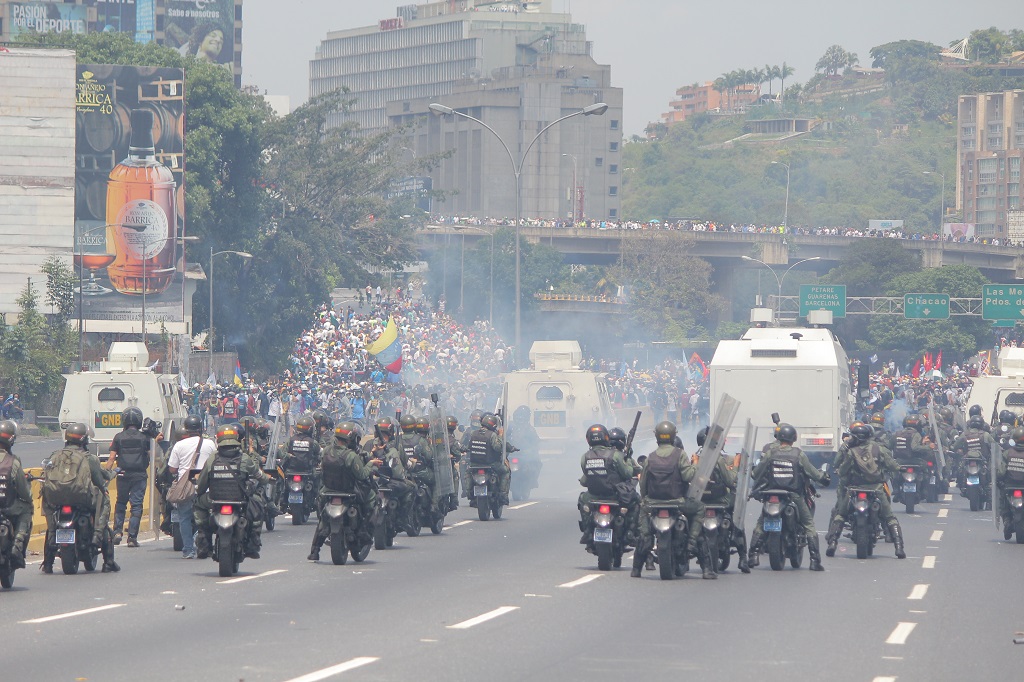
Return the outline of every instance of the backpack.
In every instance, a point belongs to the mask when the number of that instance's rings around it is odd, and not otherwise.
[[[669,500],[682,498],[686,495],[688,484],[683,480],[679,470],[679,460],[682,455],[682,449],[676,447],[669,455],[664,457],[654,454],[648,457],[646,474],[647,478],[646,488],[648,497],[655,500]]]
[[[42,487],[44,500],[51,506],[66,505],[91,507],[93,503],[93,486],[91,470],[86,451],[78,448],[64,448],[52,456],[50,467],[45,470],[45,479]]]
[[[864,481],[872,483],[879,483],[884,481],[884,477],[879,466],[879,452],[877,446],[867,445],[850,449],[850,458],[857,470],[861,475]]]

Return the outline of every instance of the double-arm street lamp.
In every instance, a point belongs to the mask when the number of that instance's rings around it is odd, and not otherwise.
[[[783,225],[784,228],[788,226],[788,206],[790,190],[790,165],[786,163],[778,161],[772,161],[770,165],[780,165],[786,167],[787,177],[785,203]]]
[[[214,257],[219,255],[228,254],[234,254],[246,259],[252,258],[252,254],[243,251],[231,250],[223,250],[215,253],[211,245],[210,252],[208,283],[209,289],[209,326],[207,342],[209,352],[208,359],[209,357],[208,377],[213,374],[213,359],[214,349],[213,345],[214,337],[213,281],[214,271]]]
[[[521,261],[520,246],[521,202],[521,176],[523,167],[531,149],[543,134],[559,123],[577,116],[603,115],[608,109],[607,103],[596,103],[555,120],[540,130],[526,147],[518,163],[516,161],[509,147],[495,130],[483,121],[475,117],[439,103],[431,103],[428,108],[436,114],[457,116],[476,122],[491,132],[505,150],[511,163],[515,181],[516,207],[515,235],[516,239],[515,258],[515,355],[517,359],[521,357]]]
[[[792,269],[803,263],[818,260],[822,258],[817,256],[803,259],[796,262],[788,267],[780,278],[776,271],[768,264],[761,260],[744,255],[742,259],[760,264],[769,270],[777,280],[778,290],[778,295],[776,301],[776,306],[775,323],[778,327],[781,323],[781,306],[782,288],[785,278]]]
[[[941,179],[941,196],[940,209],[939,232],[941,235],[945,213],[945,177],[943,172],[922,171],[923,174],[928,175],[940,175]]]

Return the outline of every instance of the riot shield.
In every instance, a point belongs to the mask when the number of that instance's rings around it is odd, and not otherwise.
[[[1002,459],[1002,450],[996,441],[990,444],[990,501],[993,518],[997,532],[1001,527],[1001,517],[999,513],[999,492],[997,486],[997,475],[998,467]]]
[[[941,440],[941,436],[936,418],[933,400],[929,399],[928,408],[928,416],[935,444],[939,462],[940,470],[940,478],[944,478],[948,476],[946,469],[944,452]]]
[[[746,509],[751,482],[751,472],[754,455],[756,429],[748,418],[745,425],[743,444],[737,468],[737,484],[733,515],[733,523],[741,532],[745,532],[745,520]]]
[[[267,460],[263,468],[268,471],[272,471],[277,469],[278,455],[278,448],[281,435],[283,418],[279,417],[274,422],[268,449]]]
[[[967,430],[967,425],[962,410],[955,406],[953,410],[954,416],[954,422],[957,429],[962,433]]]
[[[508,384],[504,383],[502,388],[501,403],[498,416],[501,422],[501,436],[502,442],[501,459],[502,463],[506,457],[508,452],[507,435],[507,429],[505,425],[508,417],[507,413],[508,405]]]
[[[430,428],[428,446],[431,451],[433,469],[436,483],[434,491],[435,498],[439,499],[455,493],[451,462],[446,418],[434,400],[434,406],[429,409],[428,414]]]
[[[703,497],[706,487],[721,451],[725,443],[727,433],[732,424],[739,407],[739,402],[724,393],[712,420],[703,449],[708,455],[701,458],[698,467],[698,472],[689,485],[687,497],[693,500],[699,500]]]

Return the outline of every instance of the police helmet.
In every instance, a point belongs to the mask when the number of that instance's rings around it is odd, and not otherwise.
[[[18,427],[16,422],[12,420],[5,420],[0,423],[0,443],[10,448],[14,443],[18,434]]]
[[[1009,437],[1014,441],[1014,449],[1018,451],[1024,451],[1024,427],[1015,427]]]
[[[394,440],[395,436],[395,422],[389,417],[384,417],[376,421],[374,427],[375,435],[380,439]]]
[[[78,422],[73,424],[66,429],[65,434],[65,444],[79,445],[84,448],[88,446],[89,441],[88,430],[87,426],[83,423]]]
[[[329,418],[327,414],[323,410],[319,410],[314,411],[311,416],[316,427],[319,428],[326,428],[326,422]]]
[[[982,408],[979,404],[975,404],[970,406],[968,414],[971,416],[982,416]]]
[[[952,423],[954,415],[953,410],[950,406],[946,405],[941,407],[939,411],[939,416],[941,420],[948,424]]]
[[[870,423],[881,426],[885,424],[885,417],[884,413],[880,412],[874,412],[870,418]]]
[[[240,432],[243,436],[248,435],[255,435],[256,425],[256,421],[254,417],[248,415],[241,418],[238,423]]]
[[[856,422],[850,426],[850,430],[851,438],[858,444],[862,444],[867,442],[873,437],[873,431],[870,425],[865,424],[861,422]]]
[[[138,428],[142,428],[144,419],[142,411],[136,407],[129,407],[122,412],[122,417],[121,421],[123,429],[131,427]]]
[[[977,415],[972,415],[968,421],[968,426],[974,429],[983,430],[985,427],[985,422],[983,417],[979,414]]]
[[[357,424],[349,420],[338,425],[334,430],[335,439],[340,442],[353,448],[357,446],[361,440],[362,436],[361,430]]]
[[[470,422],[471,426],[476,427],[480,426],[482,416],[484,415],[484,411],[480,409],[476,409],[471,412],[470,417]]]
[[[481,427],[495,432],[499,427],[500,421],[496,415],[492,413],[485,413],[480,420]]]
[[[797,439],[797,433],[795,427],[786,423],[781,423],[779,427],[777,438],[780,442],[795,443]]]
[[[404,433],[412,433],[415,431],[416,423],[416,417],[409,415],[405,415],[400,419],[400,424],[401,428]]]
[[[314,430],[315,423],[312,417],[304,415],[297,420],[296,423],[295,428],[298,433],[309,435]]]
[[[429,419],[425,416],[421,416],[416,420],[415,429],[417,433],[424,435],[428,435],[430,431],[430,423]]]
[[[597,446],[601,445],[605,446],[609,445],[609,433],[606,427],[600,424],[593,424],[588,429],[586,433],[586,439],[588,444],[592,446]]]
[[[183,420],[183,428],[185,432],[193,434],[201,434],[203,426],[201,417],[190,415]]]
[[[917,414],[909,414],[904,417],[903,422],[903,427],[918,429],[920,425],[920,420]]]
[[[267,438],[270,436],[272,428],[270,422],[261,418],[257,423],[256,430],[258,437],[263,438]]]
[[[458,420],[454,415],[450,415],[446,417],[446,424],[449,434],[454,433],[454,432],[458,426]]]
[[[999,422],[1010,425],[1014,425],[1016,421],[1016,417],[1012,411],[1004,409],[1000,412],[998,416]]]
[[[672,443],[673,447],[679,448],[683,448],[684,446],[683,442],[680,436],[678,434],[673,437]]]
[[[216,439],[218,448],[227,447],[241,447],[240,439],[241,435],[240,430],[235,424],[228,424],[220,427],[217,432]]]
[[[677,432],[676,426],[672,422],[666,421],[662,421],[656,425],[654,432],[657,444],[661,445],[666,444],[672,444]]]
[[[696,442],[698,447],[703,447],[706,441],[707,436],[709,432],[709,426],[705,426],[705,427],[697,432],[696,437]]]
[[[614,427],[608,431],[609,444],[622,452],[625,448],[627,435],[623,429],[619,427]]]
[[[530,410],[528,406],[525,405],[521,405],[515,409],[513,413],[513,421],[522,423],[528,421],[530,416]]]

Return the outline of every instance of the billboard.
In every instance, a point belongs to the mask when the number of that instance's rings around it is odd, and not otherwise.
[[[956,241],[971,239],[976,236],[976,228],[975,224],[959,223],[943,223],[943,238],[951,238]]]
[[[81,287],[76,288],[76,304],[81,301],[81,316],[89,332],[88,321],[141,322],[144,308],[146,322],[156,333],[160,322],[179,323],[184,322],[184,257],[179,241],[184,234],[184,70],[168,68],[78,64],[76,82],[76,152],[74,260]],[[93,325],[94,331],[117,331],[117,325]],[[128,331],[142,328],[140,324],[127,326]]]
[[[62,2],[9,2],[8,18],[9,32],[12,38],[33,34],[48,33],[71,33],[82,34],[86,33],[87,10],[85,6],[66,4]]]
[[[869,230],[902,230],[904,225],[904,220],[893,220],[869,220]]]
[[[233,69],[234,51],[234,31],[235,11],[234,0],[165,0],[164,33],[164,45],[177,49],[182,55],[193,55],[200,59],[224,65],[227,69]]]

